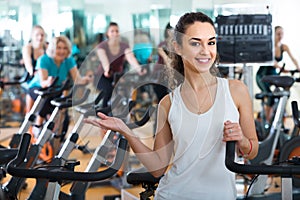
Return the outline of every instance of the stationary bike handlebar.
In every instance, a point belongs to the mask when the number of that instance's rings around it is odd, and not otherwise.
[[[133,122],[129,124],[128,125],[129,128],[132,129],[142,126],[149,120],[151,115],[152,115],[155,110],[156,109],[152,106],[149,106],[146,111],[141,120]]]
[[[128,143],[126,139],[120,138],[117,150],[115,159],[112,165],[105,169],[101,171],[95,172],[77,172],[65,170],[60,168],[53,170],[37,168],[38,169],[29,169],[18,167],[24,162],[30,142],[31,136],[30,134],[25,133],[22,139],[17,157],[13,160],[7,165],[7,172],[13,176],[19,177],[30,178],[37,178],[48,179],[52,181],[68,180],[71,181],[82,181],[86,182],[102,180],[110,177],[114,175],[120,168],[123,162],[127,148]]]
[[[30,78],[30,74],[27,72],[24,76],[20,78],[16,78],[16,80],[14,81],[1,81],[0,79],[0,88],[4,88],[4,86],[9,85],[17,85],[21,84],[25,82]]]
[[[300,74],[300,72],[297,68],[296,70],[290,70],[288,71],[294,79],[296,83],[297,82],[300,82],[300,77],[297,77],[293,76],[297,73]]]
[[[247,164],[240,164],[235,162],[235,158],[236,142],[234,141],[230,141],[226,143],[226,151],[225,164],[228,169],[236,173],[247,174],[266,174],[264,175],[271,174],[276,174],[284,176],[299,175],[300,173],[300,167],[297,165],[271,165]]]
[[[294,74],[299,73],[300,73],[300,71],[298,69],[290,70],[286,70],[285,68],[286,64],[284,63],[280,70],[278,74],[280,75],[282,72],[286,72],[291,74],[291,76],[294,76]],[[300,78],[294,78],[295,80],[295,82],[300,82]]]
[[[50,170],[46,168],[42,168],[30,169],[18,167],[23,163],[27,153],[28,148],[30,143],[31,135],[26,133],[23,136],[18,153],[15,159],[8,163],[7,168],[7,172],[13,176],[19,177],[30,178],[37,178],[48,179],[52,181],[68,180],[71,181],[81,181],[85,182],[96,181],[102,180],[113,176],[120,169],[122,164],[125,157],[125,154],[127,150],[128,144],[127,140],[122,137],[119,140],[118,146],[116,154],[114,161],[111,166],[101,171],[95,172],[80,172],[68,171],[61,168],[57,168],[54,170]],[[154,111],[154,107],[150,106],[147,110],[142,119],[138,121],[127,124],[128,127],[132,129],[145,124],[149,120],[151,115]]]
[[[58,95],[64,91],[65,90],[69,89],[70,85],[70,81],[71,80],[67,79],[62,86],[55,86],[55,84],[58,80],[58,77],[56,77],[53,82],[49,87],[43,88],[38,89],[34,91],[37,94],[43,97],[54,97]]]
[[[101,91],[101,93],[100,91],[94,101],[89,102],[85,104],[81,105],[76,108],[76,110],[82,113],[84,113],[89,109],[96,107],[99,103],[102,98],[103,100],[104,94],[105,93]]]
[[[297,101],[292,101],[291,106],[292,106],[292,110],[293,120],[296,127],[300,128],[299,113],[299,111]]]
[[[66,96],[62,97],[59,97],[52,100],[54,100],[58,102],[64,102],[68,99],[69,99],[73,98],[74,94],[75,96],[79,90],[80,91],[82,92],[82,90],[86,91],[86,84],[77,84],[73,85],[73,86],[71,90]]]
[[[79,105],[83,103],[88,97],[90,93],[90,89],[85,89],[84,92],[80,98],[81,99],[73,98],[72,99],[72,95],[67,98],[63,97],[61,98],[57,98],[53,100],[51,100],[51,104],[57,107],[62,108],[70,108],[70,107]]]

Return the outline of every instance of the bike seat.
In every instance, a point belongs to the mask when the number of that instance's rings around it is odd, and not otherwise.
[[[269,75],[262,77],[262,81],[265,82],[272,84],[270,85],[275,85],[276,87],[289,88],[292,86],[295,81],[294,78],[293,78],[289,76],[270,75]]]
[[[146,170],[146,168],[142,167],[128,172],[127,177],[127,181],[129,184],[138,185],[142,183],[153,184],[153,185],[158,183],[161,177],[157,178],[152,175],[151,173]]]
[[[255,98],[259,100],[262,100],[266,97],[270,97],[279,98],[286,95],[284,94],[286,93],[276,92],[261,92],[263,93],[259,93],[255,94]]]
[[[90,93],[90,89],[86,89],[80,99],[73,98],[72,96],[68,97],[57,98],[53,100],[51,100],[51,104],[61,109],[64,108],[68,108],[82,104],[88,97],[88,96]]]
[[[261,100],[265,98],[266,96],[270,96],[266,93],[258,93],[256,94],[255,95],[255,99],[260,99]]]

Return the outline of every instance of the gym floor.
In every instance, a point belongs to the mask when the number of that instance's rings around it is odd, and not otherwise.
[[[88,189],[86,195],[86,199],[93,200],[100,200],[104,199],[107,200],[113,198],[104,198],[121,194],[120,188],[113,187],[108,180],[107,184],[100,184],[95,186]],[[88,142],[89,149],[93,149],[97,147],[101,142],[101,135],[99,129],[95,127],[89,125],[85,125],[80,134],[80,144],[85,144]],[[147,124],[140,128],[135,129],[136,134],[139,134],[143,140],[147,145],[152,146],[153,142],[152,136],[153,132],[153,120],[150,120]],[[80,165],[76,167],[76,171],[83,171],[87,165],[91,157],[92,153],[84,153],[78,150],[74,150],[69,158],[72,159],[80,160]],[[9,141],[12,134],[17,132],[18,128],[0,128],[0,141],[1,145],[7,145]],[[20,200],[25,200],[29,195],[33,188],[35,184],[35,179],[26,179],[27,187],[20,192],[18,198]],[[270,187],[266,193],[280,192],[280,177],[269,177]],[[240,176],[237,176],[236,184],[238,192],[238,196],[243,196],[247,191],[247,186],[244,185],[244,178]],[[139,186],[130,186],[126,185],[123,192],[128,193],[134,197],[138,196],[139,192],[144,190]],[[69,193],[71,184],[67,184],[60,189],[66,193]],[[287,120],[288,127],[292,127],[292,118]],[[132,169],[141,166],[135,163],[130,166]],[[11,177],[8,175],[1,183],[5,183]],[[134,153],[130,153],[130,157],[134,157]],[[134,198],[123,198],[124,200],[127,199],[134,200]],[[69,128],[70,132],[72,129],[72,124]]]

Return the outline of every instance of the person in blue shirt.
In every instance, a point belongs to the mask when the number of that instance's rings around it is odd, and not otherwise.
[[[134,40],[133,52],[138,62],[145,71],[148,71],[144,75],[140,76],[140,80],[145,80],[148,75],[149,77],[150,69],[150,64],[152,60],[152,56],[153,46],[151,42],[149,34],[147,32],[140,30],[136,30],[136,32]],[[142,85],[138,90],[138,96],[144,101],[146,101],[150,99],[150,91],[149,86],[145,85]]]
[[[140,30],[138,30],[135,36],[134,41],[133,52],[136,58],[140,65],[146,65],[150,63],[152,59],[152,55],[153,47],[152,43],[151,43],[149,35],[147,33]]]
[[[38,75],[34,76],[32,80],[29,85],[29,94],[34,101],[38,95],[33,90],[48,87],[52,84],[56,77],[59,77],[55,85],[61,85],[68,77],[70,75],[75,84],[87,84],[90,80],[89,76],[81,77],[81,76],[76,65],[75,59],[71,56],[72,50],[72,45],[69,39],[65,36],[61,35],[53,38],[48,47],[45,54],[40,57],[37,61],[36,67],[38,71]],[[41,125],[46,116],[52,112],[54,108],[50,103],[51,99],[47,99],[44,104],[41,110],[39,111],[36,123],[37,126]]]

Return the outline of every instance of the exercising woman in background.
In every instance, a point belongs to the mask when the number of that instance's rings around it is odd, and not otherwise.
[[[278,74],[277,70],[282,68],[280,67],[283,67],[279,65],[279,62],[283,60],[283,53],[286,52],[298,70],[300,70],[300,68],[297,61],[293,56],[290,50],[288,45],[282,43],[284,32],[283,28],[280,26],[276,26],[275,29],[275,38],[274,42],[275,52],[275,61],[273,66],[260,66],[259,70],[257,72],[256,76],[256,80],[258,87],[262,90],[260,91],[268,93],[271,92],[269,83],[264,82],[261,80],[264,76],[269,75],[274,75]],[[272,107],[274,104],[274,98],[272,97],[268,97],[265,108],[266,119],[269,123],[271,118],[272,112]]]

